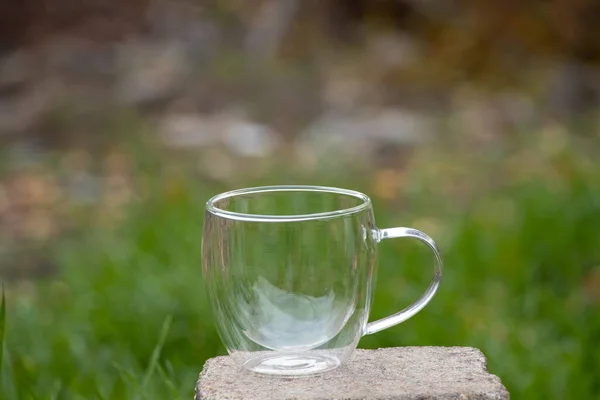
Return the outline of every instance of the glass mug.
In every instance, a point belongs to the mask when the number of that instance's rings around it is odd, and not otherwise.
[[[371,202],[368,196],[352,190],[313,186],[270,186],[230,191],[213,197],[207,202],[202,243],[202,269],[209,300],[219,335],[236,365],[257,373],[292,376],[320,373],[336,368],[348,359],[363,335],[372,334],[400,323],[415,315],[431,300],[441,281],[442,258],[434,241],[427,235],[415,229],[401,227],[382,229],[376,228]],[[374,322],[368,322],[373,295],[377,264],[377,245],[381,240],[399,237],[415,238],[427,244],[435,256],[433,280],[422,297],[413,304],[393,315]]]

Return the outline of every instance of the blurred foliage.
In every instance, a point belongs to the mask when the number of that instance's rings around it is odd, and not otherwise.
[[[595,0],[584,0],[486,1],[458,0],[450,2],[435,0],[361,0],[348,2],[344,0],[300,1],[290,26],[286,27],[286,44],[280,48],[283,54],[309,52],[314,55],[327,43],[338,45],[354,44],[365,39],[369,33],[394,30],[410,34],[426,45],[425,53],[437,74],[426,76],[458,80],[480,76],[497,79],[517,79],[523,64],[535,61],[542,57],[564,59],[568,58],[595,63],[600,62],[600,5]],[[7,1],[0,5],[0,49],[24,45],[36,45],[53,36],[69,35],[90,40],[99,45],[153,32],[152,15],[165,9],[166,0],[140,0],[110,4],[91,1],[29,0],[25,1]],[[169,6],[177,6],[199,19],[209,17],[230,32],[229,43],[238,43],[268,1],[245,2],[237,1],[210,1],[178,0]]]
[[[422,345],[474,346],[482,349],[489,359],[489,369],[500,376],[514,398],[547,399],[594,398],[599,395],[600,350],[596,344],[600,335],[600,246],[600,164],[597,157],[599,136],[572,137],[564,127],[550,126],[541,131],[481,145],[477,151],[464,152],[464,144],[448,138],[431,147],[418,150],[402,170],[371,171],[361,167],[345,168],[345,173],[328,169],[290,170],[288,155],[273,164],[257,178],[249,177],[250,168],[226,181],[209,181],[198,174],[196,153],[164,154],[134,141],[122,144],[136,195],[121,205],[119,214],[110,208],[94,207],[79,233],[58,239],[46,256],[59,267],[58,273],[37,281],[13,280],[7,284],[6,344],[3,364],[1,397],[7,399],[57,398],[70,399],[190,398],[204,359],[224,352],[211,319],[201,275],[200,258],[204,204],[209,196],[229,188],[272,183],[312,183],[354,188],[372,194],[378,226],[406,225],[422,229],[438,240],[447,264],[440,291],[425,311],[401,325],[361,340],[362,347]],[[372,320],[389,314],[414,300],[428,283],[430,256],[426,249],[408,241],[392,241],[381,244],[379,274]]]

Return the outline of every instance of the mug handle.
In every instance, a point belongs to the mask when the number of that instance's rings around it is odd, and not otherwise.
[[[375,231],[377,243],[385,239],[408,237],[417,239],[427,244],[434,254],[434,277],[426,291],[421,298],[411,305],[392,315],[367,324],[364,331],[364,335],[372,334],[396,325],[412,317],[424,308],[430,301],[436,292],[440,283],[442,271],[442,257],[436,244],[429,236],[422,232],[413,228],[397,227],[395,228],[383,229]]]

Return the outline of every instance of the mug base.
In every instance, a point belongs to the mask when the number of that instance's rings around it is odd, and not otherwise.
[[[250,359],[244,363],[244,367],[253,372],[261,374],[285,376],[299,376],[317,374],[329,371],[338,367],[341,363],[339,359],[325,355],[285,354],[277,354],[265,355]]]

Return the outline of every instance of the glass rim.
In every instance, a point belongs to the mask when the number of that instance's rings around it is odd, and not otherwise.
[[[214,196],[207,201],[206,206],[207,211],[216,216],[234,220],[257,222],[287,222],[317,220],[339,217],[353,214],[368,209],[371,205],[371,199],[366,195],[360,192],[349,189],[323,186],[309,185],[273,185],[245,188],[228,191]],[[269,192],[311,192],[330,193],[353,197],[362,200],[360,204],[353,207],[317,213],[305,214],[280,215],[243,213],[225,210],[217,206],[216,202],[226,199],[242,195],[262,193],[267,193]]]

